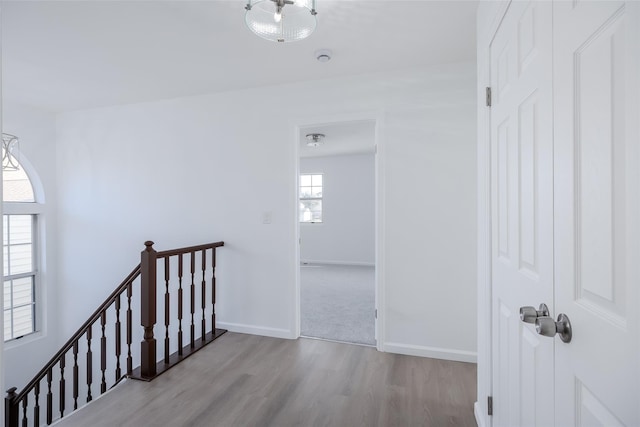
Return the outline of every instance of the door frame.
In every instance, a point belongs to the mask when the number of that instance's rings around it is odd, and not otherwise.
[[[294,219],[295,269],[294,314],[294,338],[299,338],[301,326],[300,297],[300,226],[298,212],[299,195],[298,195],[300,167],[299,133],[301,129],[306,127],[325,124],[346,123],[356,121],[370,121],[374,123],[375,132],[374,141],[376,149],[374,158],[375,164],[375,264],[375,307],[377,314],[375,321],[375,329],[376,347],[378,351],[384,351],[385,335],[384,320],[385,310],[384,249],[385,245],[384,224],[384,163],[385,151],[383,134],[384,124],[384,113],[379,110],[372,110],[345,114],[312,116],[302,117],[292,121],[290,127],[292,131],[292,142],[294,162],[292,199],[295,211]]]
[[[477,192],[478,196],[477,215],[477,265],[478,269],[477,296],[477,400],[474,406],[474,414],[479,427],[492,427],[492,418],[489,414],[489,400],[493,393],[493,361],[492,346],[493,342],[492,317],[492,242],[491,209],[492,204],[491,187],[491,109],[486,104],[486,88],[491,87],[491,45],[506,14],[512,0],[499,0],[501,1],[480,3],[478,11],[477,46],[477,171]]]

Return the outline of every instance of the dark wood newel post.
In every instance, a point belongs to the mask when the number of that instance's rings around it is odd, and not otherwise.
[[[141,324],[144,329],[144,338],[141,344],[141,376],[146,379],[152,379],[156,374],[156,340],[154,337],[154,326],[156,322],[156,291],[157,253],[152,247],[154,243],[151,240],[144,243],[146,247],[141,253]]]
[[[15,402],[17,387],[13,387],[7,390],[7,395],[5,398],[5,427],[18,427],[19,423],[18,414],[19,414],[19,410],[17,402]]]

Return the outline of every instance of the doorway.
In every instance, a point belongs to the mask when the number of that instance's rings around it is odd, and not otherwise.
[[[298,235],[300,336],[365,345],[376,346],[376,198],[376,120],[356,120],[307,125],[298,127],[298,174],[297,179],[298,201]]]

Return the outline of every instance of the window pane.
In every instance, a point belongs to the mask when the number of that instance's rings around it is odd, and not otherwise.
[[[9,244],[16,244],[31,243],[32,237],[32,226],[33,220],[31,215],[11,215],[9,219],[10,232],[9,239]]]
[[[11,306],[11,281],[4,281],[4,308],[8,310]]]
[[[312,175],[312,184],[310,185],[317,186],[322,186],[323,184],[323,175],[319,175],[321,174],[317,175]]]
[[[8,231],[7,233],[8,227],[8,215],[3,215],[3,245],[7,245],[8,243]]]
[[[4,272],[4,276],[8,276],[9,274],[8,252],[8,246],[4,246],[3,249],[3,260]]]
[[[322,222],[322,200],[301,200],[300,205],[300,222]]]
[[[306,222],[305,219],[305,205],[301,202],[299,205],[299,222]],[[309,217],[310,219],[310,215],[309,213]]]
[[[300,198],[307,198],[311,197],[312,193],[312,187],[301,187],[300,190]]]
[[[315,187],[311,187],[311,197],[315,197],[313,198],[319,197],[317,198],[322,197],[322,187],[321,187],[313,186]]]
[[[13,336],[17,337],[28,334],[34,331],[33,326],[33,305],[27,305],[29,306],[18,307],[13,310]]]
[[[5,244],[3,248],[4,266],[4,276],[31,272],[34,270],[33,255],[33,215],[5,215],[3,219],[5,240]]]
[[[34,302],[33,293],[33,277],[27,277],[13,280],[13,307],[28,305]]]
[[[311,175],[301,175],[300,178],[300,185],[303,186],[310,186],[312,185],[311,180]]]
[[[14,338],[11,334],[11,310],[5,310],[4,313],[4,337],[5,341]]]
[[[31,244],[24,244],[20,245],[9,245],[9,274],[12,275],[31,272],[33,268],[32,260],[33,256]]]
[[[33,286],[34,276],[6,281],[4,283],[4,301],[5,307],[4,316],[5,326],[4,324],[5,340],[11,339],[25,335],[34,332],[34,301]],[[13,307],[11,299],[13,289]]]
[[[22,166],[16,171],[7,170],[3,171],[3,200],[6,202],[34,202],[35,200],[32,185]]]

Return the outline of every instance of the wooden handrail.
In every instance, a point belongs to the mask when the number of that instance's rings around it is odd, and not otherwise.
[[[204,250],[211,249],[224,246],[224,242],[222,241],[213,243],[200,245],[187,247],[176,249],[157,252],[156,255],[157,258],[164,258],[169,256],[173,256],[181,254],[185,254],[199,251]]]
[[[102,312],[112,304],[117,296],[126,290],[127,286],[133,282],[140,274],[140,265],[138,264],[124,280],[83,324],[77,331],[61,348],[50,360],[15,397],[14,400],[19,401],[34,388],[35,384],[39,382],[46,376],[47,372],[57,364],[62,356],[72,349],[74,343],[85,334],[89,326],[98,320]]]

